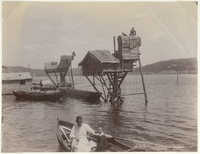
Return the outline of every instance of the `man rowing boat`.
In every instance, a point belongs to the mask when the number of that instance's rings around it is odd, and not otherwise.
[[[73,126],[72,130],[69,137],[72,139],[72,145],[71,143],[72,151],[88,152],[92,149],[90,148],[96,145],[94,145],[95,143],[88,142],[87,135],[88,132],[93,134],[95,133],[93,129],[87,124],[83,123],[83,120],[81,116],[77,116],[76,119],[77,124]]]

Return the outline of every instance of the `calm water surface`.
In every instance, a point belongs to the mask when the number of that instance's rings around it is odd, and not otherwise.
[[[65,99],[61,102],[46,102],[16,101],[14,95],[2,95],[2,152],[57,152],[61,151],[56,138],[56,133],[57,117],[74,123],[76,115],[82,115],[84,119],[84,122],[88,123],[94,129],[96,129],[98,124],[103,124],[105,127],[105,132],[113,135],[119,138],[124,138],[126,143],[130,145],[134,145],[133,140],[139,140],[149,144],[142,144],[142,148],[145,148],[149,151],[197,151],[197,75],[179,75],[179,85],[176,84],[176,75],[144,75],[148,98],[148,107],[144,107],[144,95],[128,95],[131,93],[142,92],[142,88],[140,76],[134,75],[126,78],[122,86],[122,92],[125,96],[124,103],[120,106],[114,106],[101,102],[97,102],[91,103],[76,99],[68,98]],[[82,89],[93,90],[88,81],[83,77],[75,77],[76,85],[77,89]],[[12,89],[12,85],[4,85],[3,89]]]

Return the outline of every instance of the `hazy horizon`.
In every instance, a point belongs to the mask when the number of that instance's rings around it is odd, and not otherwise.
[[[23,66],[19,65],[13,66],[9,65],[11,66],[7,65],[5,66],[7,67],[21,67],[33,69],[40,69],[38,70],[44,69],[44,67],[42,68],[32,68],[29,66]],[[169,59],[167,60],[162,60],[148,64],[142,66],[142,67],[145,66],[149,65],[160,62],[160,61],[164,61],[177,60],[181,60],[179,59]],[[183,59],[194,59],[192,58],[180,58]],[[74,68],[81,68],[77,66],[78,67],[71,67]],[[198,57],[193,57],[196,58]],[[135,66],[138,67],[140,66]],[[6,65],[2,65],[4,66]]]
[[[61,55],[71,55],[74,50],[76,52],[76,56],[72,63],[72,68],[77,68],[79,63],[84,57],[89,50],[109,50],[112,54],[114,49],[113,44],[113,36],[118,37],[122,32],[129,34],[131,28],[135,27],[137,35],[141,37],[142,43],[141,48],[140,46],[142,66],[164,60],[188,58],[197,58],[197,6],[195,2],[26,2],[22,1],[8,2],[3,1],[2,6],[2,65],[9,66],[20,66],[38,69],[44,68],[44,63],[54,61],[59,62]]]

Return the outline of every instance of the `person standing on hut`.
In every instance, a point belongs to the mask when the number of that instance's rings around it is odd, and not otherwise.
[[[103,127],[104,126],[100,125],[97,130],[97,131],[99,134],[99,136],[97,142],[97,146],[95,150],[97,152],[105,152],[107,149],[107,139],[103,131]]]
[[[91,146],[93,146],[92,143],[89,143],[87,138],[87,134],[88,132],[93,134],[95,133],[93,129],[87,124],[83,123],[83,118],[81,116],[77,116],[76,119],[77,124],[74,125],[71,132],[69,137],[70,137],[71,140],[72,138],[71,148],[72,146],[72,151],[81,152],[87,152],[91,151]]]
[[[136,35],[136,32],[133,26],[132,28],[129,35],[132,36]]]

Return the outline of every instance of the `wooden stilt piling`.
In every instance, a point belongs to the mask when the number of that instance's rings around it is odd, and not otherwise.
[[[140,56],[139,54],[139,60],[138,58],[140,71],[142,82],[144,92],[145,100],[145,107],[146,107],[148,102],[147,97],[145,85],[143,75],[141,63]]]
[[[46,73],[49,78],[51,82],[57,90],[57,88],[58,88],[56,84],[52,79],[48,73],[46,71]]]
[[[116,45],[115,36],[113,36],[114,49],[114,54],[116,51]]]
[[[56,72],[55,71],[56,81],[57,81],[57,85],[59,85],[59,84]]]
[[[71,74],[72,82],[72,86],[74,89],[74,83],[73,74],[72,67],[70,68],[71,70]]]

